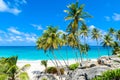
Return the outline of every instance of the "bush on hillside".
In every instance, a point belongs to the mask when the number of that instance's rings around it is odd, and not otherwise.
[[[120,69],[115,69],[117,70],[109,70],[105,72],[100,76],[94,78],[91,80],[119,80],[120,78]]]
[[[69,67],[70,70],[74,70],[78,68],[79,67],[79,63],[74,63],[76,64],[71,64]]]
[[[48,67],[46,71],[47,73],[58,74],[57,68],[55,67]],[[65,69],[61,68],[60,69],[61,74],[64,74],[64,70]]]

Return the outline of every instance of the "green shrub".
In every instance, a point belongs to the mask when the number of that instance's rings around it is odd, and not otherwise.
[[[74,63],[76,64],[71,64],[69,67],[70,70],[74,70],[78,68],[79,67],[79,63]]]
[[[117,70],[109,70],[103,73],[102,75],[92,79],[95,80],[119,80],[120,78],[120,69],[115,69]]]
[[[46,71],[47,73],[58,74],[57,68],[55,67],[48,67]],[[61,68],[60,69],[61,74],[64,74],[64,70],[65,69]]]
[[[40,80],[49,80],[47,78],[43,78]]]
[[[62,68],[61,67],[60,71],[63,76],[64,73],[64,69]]]

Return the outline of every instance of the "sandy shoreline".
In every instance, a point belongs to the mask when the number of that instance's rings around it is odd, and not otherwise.
[[[26,64],[30,64],[31,66],[27,71],[28,74],[30,78],[30,80],[32,80],[32,79],[34,76],[33,72],[36,71],[40,71],[40,72],[44,71],[45,67],[42,65],[41,64],[41,60],[18,60],[17,65],[17,66],[21,68],[23,66]],[[48,67],[52,66],[56,66],[51,62],[53,61],[48,60]],[[74,59],[70,59],[72,60],[69,60],[69,64],[72,64],[76,62]],[[62,65],[64,66],[65,64],[63,60],[59,60]],[[96,59],[91,59],[91,61],[96,61]],[[68,61],[66,60],[65,60],[66,62]],[[60,63],[59,66],[61,66]]]

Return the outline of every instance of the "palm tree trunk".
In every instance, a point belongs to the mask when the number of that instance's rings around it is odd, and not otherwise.
[[[82,63],[82,54],[80,50],[80,57]]]
[[[79,42],[80,43],[79,37],[77,36],[78,48],[80,49],[78,49],[80,53],[80,57],[79,62],[80,64],[80,58],[82,63],[82,55],[80,46]]]
[[[75,50],[75,47],[74,49],[74,53],[76,57],[75,61],[78,62],[78,56]]]
[[[69,65],[68,56],[68,49],[66,45],[66,51],[67,61],[67,65]]]
[[[79,53],[75,52],[76,56],[76,61],[78,62],[79,61],[78,58],[78,54]]]
[[[54,65],[56,65],[56,63],[52,60],[48,54],[46,54],[47,58],[48,56],[49,58]],[[59,62],[61,66],[64,66],[60,63],[59,59],[58,62]]]
[[[109,51],[109,46],[107,46],[108,54],[108,58],[110,56]]]
[[[96,40],[97,42],[98,54],[98,59],[100,56],[99,48],[98,44],[98,40]]]
[[[86,50],[86,46],[85,48],[85,52],[87,61],[88,61],[88,55]],[[84,46],[86,44],[86,40],[84,36]]]
[[[56,65],[55,64],[58,74],[59,75],[60,75],[61,80],[62,80],[60,69],[58,65],[56,55],[55,57],[54,53],[52,49],[52,53],[54,57]]]
[[[55,66],[55,63],[47,53],[46,55]]]
[[[15,78],[14,73],[11,80],[15,80]]]
[[[65,60],[61,55],[60,52],[58,52],[60,56],[64,62],[64,63],[66,66],[67,68],[68,66]]]

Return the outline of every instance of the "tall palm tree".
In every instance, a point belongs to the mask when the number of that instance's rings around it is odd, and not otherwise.
[[[113,38],[108,34],[106,35],[104,35],[104,39],[103,39],[102,44],[105,48],[106,46],[108,51],[108,57],[110,55],[109,51],[109,47],[113,46]]]
[[[72,47],[74,51],[75,54],[75,50],[78,46],[78,42],[77,42],[75,37],[73,33],[69,34],[68,35],[68,45]],[[78,62],[78,56],[76,52],[76,58]]]
[[[65,16],[65,20],[70,20],[71,21],[67,28],[67,30],[69,33],[70,35],[72,33],[75,37],[76,42],[77,40],[78,46],[79,47],[81,46],[79,46],[80,42],[79,37],[74,34],[78,33],[78,31],[80,24],[78,23],[82,23],[83,24],[84,23],[84,19],[87,18],[92,17],[92,16],[88,14],[89,13],[83,11],[84,7],[84,4],[83,4],[79,6],[78,0],[75,2],[77,3],[73,3],[66,7],[68,7],[68,10],[64,10],[64,12],[66,12],[68,14],[66,18]],[[81,48],[77,48],[79,49]],[[80,51],[82,50],[78,50]],[[82,60],[82,59],[81,58],[81,60]]]
[[[37,43],[38,50],[39,49],[44,49],[45,53],[47,50],[50,50],[54,58],[54,59],[56,66],[55,64],[56,68],[57,66],[58,74],[61,74],[58,66],[56,54],[55,56],[54,51],[56,48],[57,50],[60,45],[61,47],[63,43],[61,38],[60,37],[60,33],[58,32],[58,28],[57,27],[49,26],[48,25],[48,29],[45,31],[44,32],[42,36],[43,37],[42,40],[38,40]],[[42,42],[41,43],[41,41],[42,41]],[[39,45],[39,43],[40,43],[40,44]]]
[[[26,74],[26,69],[30,67],[30,64],[27,64],[22,67],[23,68],[18,68],[16,64],[17,60],[17,57],[15,56],[7,58],[1,58],[0,61],[0,80],[29,80],[29,77],[27,73]]]
[[[116,34],[116,39],[120,41],[120,30],[118,30]]]
[[[100,57],[99,46],[99,38],[101,38],[103,36],[101,35],[99,30],[95,28],[93,28],[91,34],[92,32],[91,36],[92,34],[92,39],[96,40],[98,49],[98,57]]]
[[[69,66],[68,55],[68,48],[67,50],[68,44],[68,39],[67,34],[62,34],[62,38],[64,43],[65,46],[66,44],[66,53],[67,59],[67,63]]]
[[[69,24],[67,29],[68,31],[69,32],[75,34],[76,31],[78,31],[79,23],[79,22],[83,23],[85,18],[91,17],[93,16],[91,16],[86,12],[83,11],[84,7],[84,4],[83,4],[79,6],[78,3],[79,5],[78,0],[75,4],[73,3],[68,6],[67,6],[69,10],[64,10],[64,13],[65,11],[68,15],[66,18],[65,16],[65,20],[71,20],[70,24]]]
[[[86,38],[88,38],[89,29],[88,28],[85,24],[81,24],[83,25],[80,27],[79,33],[84,40],[84,45],[88,44],[86,42]],[[85,48],[86,54],[87,56],[87,49],[86,48],[88,47]]]

